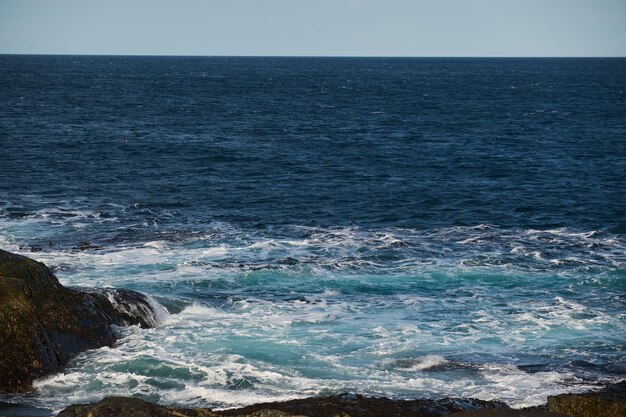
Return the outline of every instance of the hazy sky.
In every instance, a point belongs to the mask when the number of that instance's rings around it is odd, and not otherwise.
[[[0,53],[125,54],[210,55],[436,56],[626,56],[626,0],[294,0],[6,0],[0,0]]]

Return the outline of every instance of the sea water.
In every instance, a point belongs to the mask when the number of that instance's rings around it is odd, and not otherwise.
[[[515,407],[542,404],[548,395],[586,390],[626,377],[626,59],[423,59],[28,56],[0,56],[0,247],[47,263],[65,286],[130,288],[151,295],[161,321],[155,329],[119,328],[117,346],[89,351],[75,357],[64,370],[37,380],[32,394],[1,396],[0,401],[28,404],[52,413],[72,403],[95,401],[109,395],[131,395],[171,406],[227,408],[260,402],[345,392],[400,398],[459,396],[502,400]]]

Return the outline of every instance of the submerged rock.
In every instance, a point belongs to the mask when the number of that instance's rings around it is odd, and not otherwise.
[[[445,415],[453,412],[473,409],[508,408],[504,403],[467,399],[419,400],[395,400],[384,398],[375,398],[349,394],[344,394],[326,397],[317,397],[281,402],[259,404],[238,409],[219,411],[213,411],[209,409],[177,409],[155,405],[138,399],[119,397],[110,397],[93,404],[67,406],[57,417],[94,417],[123,416],[146,417],[157,416],[161,417],[186,416],[236,417],[399,417],[428,417]]]
[[[23,392],[31,389],[33,380],[46,374],[63,368],[71,357],[84,350],[114,345],[116,338],[110,326],[140,325],[144,327],[154,327],[157,319],[147,297],[137,292],[126,290],[113,290],[83,291],[63,287],[49,269],[44,264],[26,257],[0,250],[0,391],[11,392]]]

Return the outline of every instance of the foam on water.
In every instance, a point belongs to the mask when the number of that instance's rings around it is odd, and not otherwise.
[[[599,274],[594,283],[569,271],[562,277],[531,272],[515,273],[481,267],[421,267],[400,272],[365,268],[356,273],[351,268],[340,273],[323,267],[303,268],[297,264],[282,268],[257,269],[186,262],[207,250],[166,244],[73,253],[41,252],[50,264],[78,263],[59,270],[65,283],[99,284],[106,275],[108,280],[151,293],[179,308],[174,315],[161,308],[160,326],[154,329],[120,328],[122,338],[114,349],[105,348],[79,355],[65,371],[36,381],[36,395],[23,400],[35,405],[61,408],[68,403],[95,400],[106,395],[131,394],[166,404],[227,408],[258,402],[348,391],[408,398],[422,397],[463,396],[503,400],[516,407],[542,404],[548,394],[587,390],[599,381],[615,381],[624,370],[622,336],[626,326],[622,300],[613,306],[598,302],[611,293],[619,298],[620,288],[611,288],[611,280]],[[570,364],[578,358],[598,364],[616,362],[612,372],[598,367],[594,377]],[[161,268],[151,262],[173,264],[173,268]],[[539,371],[523,370],[540,362]]]
[[[411,365],[409,369],[419,371],[436,368],[436,367],[440,367],[449,363],[450,362],[443,357],[439,355],[427,355],[418,359]]]
[[[264,233],[254,232],[217,222],[202,232],[166,232],[150,231],[145,241],[126,241],[101,246],[97,238],[100,234],[109,235],[101,230],[102,222],[98,215],[80,212],[61,217],[61,231],[79,222],[86,235],[60,245],[53,242],[56,220],[50,222],[47,212],[36,214],[42,222],[35,227],[31,224],[31,213],[16,219],[0,219],[0,229],[5,247],[24,252],[36,252],[42,260],[55,263],[61,268],[74,264],[98,268],[122,268],[126,269],[151,267],[160,269],[159,277],[173,274],[184,277],[186,268],[191,275],[210,268],[238,270],[309,268],[331,271],[378,269],[389,271],[420,271],[434,267],[483,267],[522,271],[566,273],[590,273],[624,269],[626,262],[626,242],[623,236],[595,230],[583,232],[562,228],[542,231],[530,229],[504,229],[487,225],[471,227],[453,227],[425,230],[390,228],[374,230],[353,227],[343,228],[317,228],[298,226]],[[132,226],[119,221],[114,217],[107,217],[104,222],[113,222],[115,230]],[[36,243],[25,245],[17,242],[27,242],[37,235]],[[156,233],[159,240],[148,239]],[[97,242],[88,242],[90,234]],[[44,236],[39,236],[40,230],[45,230]],[[83,228],[85,219],[90,222]],[[278,239],[272,233],[282,235]]]
[[[451,361],[440,355],[418,356],[407,365],[388,359],[399,353],[405,354],[415,344],[396,340],[395,329],[371,328],[369,336],[356,333],[344,335],[312,329],[312,336],[327,341],[313,350],[312,342],[291,333],[293,320],[283,319],[276,312],[260,314],[264,309],[250,310],[247,305],[240,311],[225,311],[193,304],[174,315],[159,328],[146,330],[133,327],[125,330],[118,346],[85,353],[61,373],[37,380],[37,404],[57,403],[59,408],[68,402],[92,400],[99,396],[132,394],[167,404],[220,407],[242,406],[258,402],[315,395],[322,390],[335,393],[354,390],[375,395],[392,395],[401,397],[459,395],[490,399],[502,399],[515,406],[536,405],[546,400],[544,395],[590,388],[570,373],[552,371],[529,374],[512,365],[494,363],[451,366]],[[373,338],[369,344],[361,344],[363,337]],[[329,351],[328,343],[338,347]],[[68,394],[68,400],[59,400]]]

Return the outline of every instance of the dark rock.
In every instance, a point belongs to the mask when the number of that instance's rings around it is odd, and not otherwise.
[[[317,397],[280,402],[254,405],[235,410],[229,410],[218,412],[222,416],[237,416],[252,415],[256,412],[267,410],[277,410],[285,412],[289,415],[299,415],[321,417],[347,416],[354,417],[393,417],[412,416],[419,417],[442,416],[453,412],[491,408],[509,408],[506,404],[499,402],[485,401],[473,399],[456,399],[446,398],[438,400],[421,399],[413,400],[398,400],[383,398],[368,397],[356,394],[342,394],[328,397]]]
[[[57,417],[106,417],[113,416],[156,417],[193,416],[218,417],[398,417],[430,417],[448,415],[457,417],[626,417],[624,406],[626,381],[599,392],[582,394],[567,394],[549,398],[547,405],[522,409],[511,409],[503,402],[468,399],[454,399],[446,398],[439,400],[420,399],[414,400],[396,400],[385,398],[375,398],[352,394],[345,394],[323,397],[316,397],[280,402],[259,404],[237,409],[218,411],[212,411],[208,409],[178,409],[160,406],[137,399],[118,397],[109,397],[97,403],[82,405],[72,405],[61,412]]]
[[[175,409],[154,404],[139,399],[120,397],[108,397],[94,404],[78,405],[71,405],[58,414],[59,417],[161,417],[216,417],[216,414],[207,409],[197,409],[193,410],[185,409]]]
[[[471,399],[454,399],[446,398],[439,400],[420,399],[414,400],[396,400],[385,398],[375,398],[352,394],[345,394],[323,397],[316,397],[280,402],[258,404],[238,409],[215,411],[207,409],[177,409],[155,405],[138,399],[118,397],[109,397],[97,403],[82,405],[72,405],[61,412],[57,417],[105,417],[114,416],[157,417],[192,416],[221,417],[398,417],[429,417],[449,415],[456,417],[624,417],[624,396],[626,392],[626,381],[596,393],[578,394],[567,394],[549,398],[548,406],[532,407],[524,409],[511,409],[502,402]]]
[[[46,374],[63,368],[71,357],[84,350],[114,345],[116,338],[110,325],[130,325],[135,324],[151,328],[157,321],[146,297],[136,292],[125,290],[113,290],[93,292],[85,292],[63,287],[44,264],[25,257],[0,250],[0,391],[13,392],[23,392],[31,389],[33,380]]]
[[[96,250],[100,250],[103,248],[100,246],[82,242],[79,245],[72,248],[75,251],[83,251]]]
[[[622,417],[626,416],[626,380],[610,386],[601,391],[597,392],[578,394],[565,394],[548,397],[548,409],[553,412],[562,413],[570,417]]]
[[[456,413],[451,416],[453,417],[567,417],[566,415],[558,413],[554,413],[538,408],[529,408],[527,409],[522,409],[518,410],[514,409],[494,409]]]
[[[172,416],[259,417],[293,417],[297,416],[316,417],[428,417],[445,415],[454,412],[471,409],[508,408],[504,403],[467,399],[419,400],[408,401],[366,397],[359,395],[344,394],[328,397],[316,397],[283,402],[265,403],[232,410],[214,411],[207,409],[175,409],[156,405],[137,399],[118,397],[110,397],[94,404],[68,406],[57,417],[78,417],[133,416],[138,417],[159,416],[168,417]]]
[[[158,324],[155,313],[146,296],[138,292],[125,289],[105,289],[89,288],[80,290],[93,296],[97,304],[100,308],[107,316],[111,324],[122,326],[139,325],[143,328],[150,328],[154,327]]]

